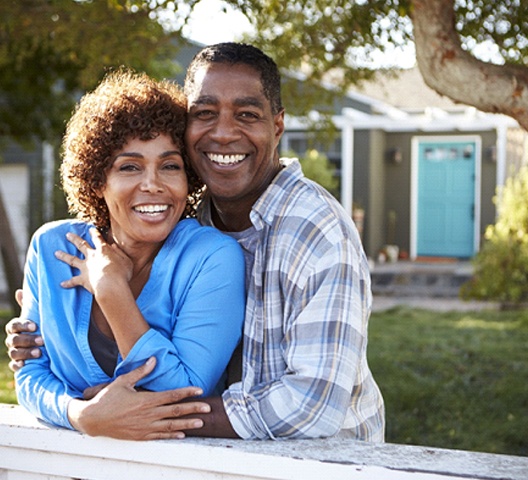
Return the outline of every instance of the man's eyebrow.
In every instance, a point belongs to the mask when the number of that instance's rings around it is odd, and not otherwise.
[[[206,105],[217,104],[219,100],[215,97],[210,95],[204,95],[206,96],[201,96],[199,97],[195,100],[191,102],[190,101],[190,105]]]
[[[240,106],[253,106],[262,109],[264,109],[264,103],[258,98],[253,96],[249,96],[247,97],[243,97],[235,99],[235,105]]]
[[[258,98],[254,96],[248,96],[244,97],[236,98],[233,103],[237,106],[241,107],[248,106],[253,106],[264,110],[264,102]],[[215,105],[219,103],[219,101],[217,97],[210,95],[204,95],[191,102],[189,106],[208,105]]]

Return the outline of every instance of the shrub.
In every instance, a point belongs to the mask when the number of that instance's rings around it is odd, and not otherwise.
[[[473,260],[474,274],[471,280],[461,287],[461,296],[466,299],[470,298],[497,301],[506,307],[512,307],[528,301],[528,167],[522,167],[516,175],[509,178],[502,190],[494,199],[498,209],[498,216],[496,224],[488,227],[485,233],[484,242],[480,251]]]
[[[290,157],[298,157],[301,164],[304,175],[308,178],[315,181],[326,189],[337,198],[339,197],[339,182],[335,175],[335,169],[325,154],[315,149],[310,149],[305,152],[304,156],[299,156],[293,151],[281,153],[283,156]]]

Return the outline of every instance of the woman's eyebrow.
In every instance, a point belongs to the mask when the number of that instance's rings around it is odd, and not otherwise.
[[[177,155],[181,156],[182,154],[180,150],[170,150],[172,151],[167,151],[162,153],[159,157],[162,158],[171,157],[169,156]]]
[[[125,157],[142,158],[143,156],[143,155],[137,152],[122,152],[114,156],[114,160],[121,157]]]

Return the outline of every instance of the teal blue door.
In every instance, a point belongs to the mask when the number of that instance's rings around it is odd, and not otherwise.
[[[476,142],[419,142],[418,165],[417,231],[417,256],[439,256],[468,258],[474,255],[475,169]]]

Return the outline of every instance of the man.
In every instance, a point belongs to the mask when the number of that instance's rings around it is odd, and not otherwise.
[[[280,96],[280,77],[276,64],[259,50],[249,45],[227,43],[204,48],[191,62],[185,82],[189,113],[185,142],[192,165],[207,185],[208,197],[200,207],[200,221],[215,226],[238,240],[245,252],[248,297],[244,330],[241,380],[231,384],[221,397],[180,402],[187,393],[179,391],[161,392],[136,392],[133,387],[136,381],[154,367],[150,364],[119,378],[87,401],[77,401],[71,420],[74,427],[91,435],[105,435],[121,438],[171,438],[186,435],[237,437],[247,439],[314,438],[338,435],[369,441],[384,441],[384,410],[382,397],[368,367],[366,356],[368,319],[371,306],[370,280],[367,263],[357,232],[350,218],[327,191],[303,177],[298,161],[279,159],[278,145],[284,130],[284,112]],[[27,336],[15,335],[22,327],[14,318],[8,328],[11,359],[27,359],[32,349]]]

